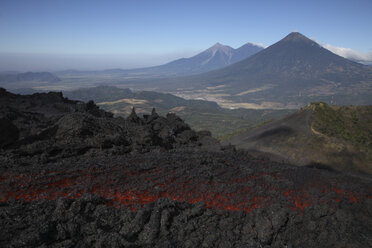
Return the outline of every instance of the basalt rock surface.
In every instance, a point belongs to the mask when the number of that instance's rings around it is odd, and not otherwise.
[[[175,115],[159,116],[154,112],[139,118],[134,111],[127,119],[114,118],[108,113],[100,110],[91,102],[87,104],[68,100],[56,93],[21,96],[0,91],[0,132],[8,134],[1,137],[0,170],[0,247],[372,247],[372,190],[370,177],[359,178],[320,168],[298,167],[251,156],[247,151],[236,151],[233,147],[222,147],[206,132],[196,132]]]
[[[24,158],[28,161],[45,162],[65,157],[75,156],[90,152],[100,151],[109,154],[122,154],[130,152],[145,152],[155,149],[170,149],[180,147],[202,147],[207,149],[216,150],[220,149],[218,141],[211,137],[210,133],[193,131],[186,123],[174,114],[169,114],[165,117],[160,116],[153,110],[152,114],[138,117],[133,109],[132,113],[127,119],[119,118],[113,118],[112,114],[99,109],[92,101],[85,103],[64,98],[61,93],[38,93],[26,96],[16,95],[0,89],[0,131],[4,133],[0,139],[0,147],[8,154],[10,159]]]

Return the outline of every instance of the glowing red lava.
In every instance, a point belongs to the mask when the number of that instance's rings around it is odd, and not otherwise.
[[[85,193],[95,194],[110,199],[109,205],[118,207],[124,205],[134,210],[144,205],[155,201],[161,198],[167,198],[177,201],[193,203],[204,202],[208,208],[212,208],[233,211],[243,211],[250,212],[256,208],[264,207],[281,199],[287,202],[289,208],[301,212],[311,205],[318,202],[319,196],[331,194],[323,204],[333,202],[338,203],[343,199],[356,203],[369,196],[359,195],[353,192],[325,185],[317,186],[310,184],[298,190],[290,189],[265,181],[265,177],[271,177],[273,181],[281,177],[277,175],[261,173],[253,176],[237,178],[224,182],[220,180],[207,180],[203,178],[195,177],[191,178],[186,175],[175,175],[175,171],[158,168],[148,170],[132,171],[119,168],[112,168],[106,170],[90,169],[64,173],[49,172],[42,175],[14,175],[10,174],[2,175],[0,179],[0,201],[4,202],[12,199],[30,201],[41,199],[54,200],[60,197],[66,197],[75,199],[80,197]]]

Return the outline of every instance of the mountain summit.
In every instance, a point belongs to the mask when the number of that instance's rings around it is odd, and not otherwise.
[[[217,43],[208,49],[206,50],[218,51],[216,50],[221,50],[230,51],[234,50],[234,49],[228,46],[222,44],[218,42]]]
[[[308,42],[312,40],[310,39],[298,32],[291,32],[291,33],[286,36],[286,37],[281,40],[284,41],[297,41],[295,42],[303,41]]]

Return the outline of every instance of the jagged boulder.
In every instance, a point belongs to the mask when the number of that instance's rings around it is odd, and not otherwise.
[[[94,102],[94,101],[90,100],[92,101],[88,101],[85,105],[85,112],[86,112],[96,117],[106,117],[110,118],[113,117],[113,114],[100,109],[99,108]]]
[[[126,120],[133,123],[140,123],[140,119],[137,115],[135,111],[135,109],[133,106],[131,113],[127,118]]]

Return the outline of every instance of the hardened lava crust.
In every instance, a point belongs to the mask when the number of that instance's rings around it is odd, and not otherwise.
[[[1,147],[0,160],[0,247],[372,247],[372,190],[370,177],[357,177],[319,167],[309,168],[274,162],[264,157],[251,156],[249,152],[236,150],[232,147],[222,147],[206,132],[195,132],[173,113],[164,118],[155,113],[140,118],[134,112],[127,119],[117,118],[101,110],[91,102],[86,104],[69,100],[56,93],[20,96],[0,90],[0,128],[3,135],[0,140]]]

